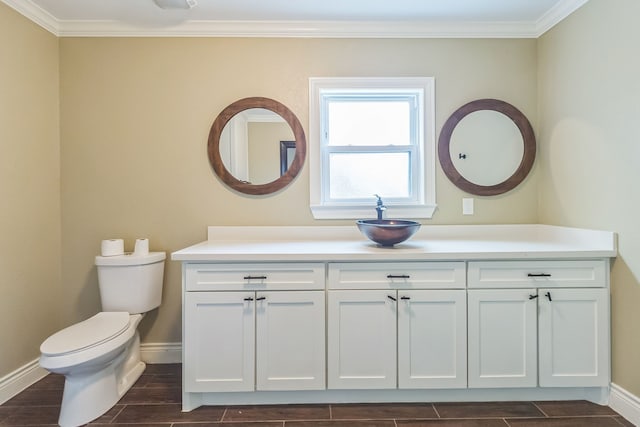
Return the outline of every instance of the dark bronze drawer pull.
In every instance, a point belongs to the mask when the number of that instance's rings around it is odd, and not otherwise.
[[[261,276],[244,276],[244,279],[247,280],[266,280],[267,278],[268,277],[263,275]]]
[[[390,295],[388,295],[388,298],[393,301],[397,301],[398,300],[394,297]]]
[[[551,274],[545,273],[528,273],[527,276],[530,277],[551,277]]]
[[[391,274],[387,275],[387,278],[392,279],[409,279],[410,277],[410,275],[394,275]]]

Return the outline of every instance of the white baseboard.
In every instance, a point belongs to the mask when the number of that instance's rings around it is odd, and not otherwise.
[[[46,376],[49,372],[39,366],[39,359],[35,359],[12,372],[0,378],[0,405],[4,403],[38,381]],[[141,357],[144,362],[151,364],[181,363],[182,356],[181,349],[181,343],[152,343],[141,345]]]
[[[182,350],[181,343],[142,343],[140,347],[141,358],[145,363],[154,364],[181,363],[182,359]]]
[[[640,398],[634,395],[616,384],[612,383],[611,388],[609,402],[609,406],[614,410],[636,426],[640,425]]]
[[[39,366],[38,359],[36,359],[31,362],[6,375],[0,379],[0,404],[4,403],[47,375],[47,371]]]

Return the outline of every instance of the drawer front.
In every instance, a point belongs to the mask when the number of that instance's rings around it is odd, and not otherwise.
[[[372,263],[335,263],[329,264],[328,275],[328,287],[332,289],[448,289],[465,288],[465,262],[404,262],[398,263],[378,262]]]
[[[608,263],[604,260],[586,260],[566,261],[502,261],[468,262],[468,288],[529,288],[542,287],[546,288],[553,287],[608,287]]]
[[[186,291],[249,290],[312,290],[325,288],[325,269],[323,263],[266,263],[264,264],[187,264],[184,268]]]

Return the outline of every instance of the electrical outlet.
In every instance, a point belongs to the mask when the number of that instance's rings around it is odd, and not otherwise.
[[[463,198],[462,201],[462,211],[463,215],[473,215],[474,213],[474,199],[472,198]]]

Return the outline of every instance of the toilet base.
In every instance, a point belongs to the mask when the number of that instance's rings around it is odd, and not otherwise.
[[[59,422],[60,427],[76,427],[87,423],[99,417],[111,409],[139,378],[146,366],[140,359],[140,343],[139,334],[136,330],[135,335],[125,350],[106,366],[97,372],[82,372],[65,375],[65,382]]]

